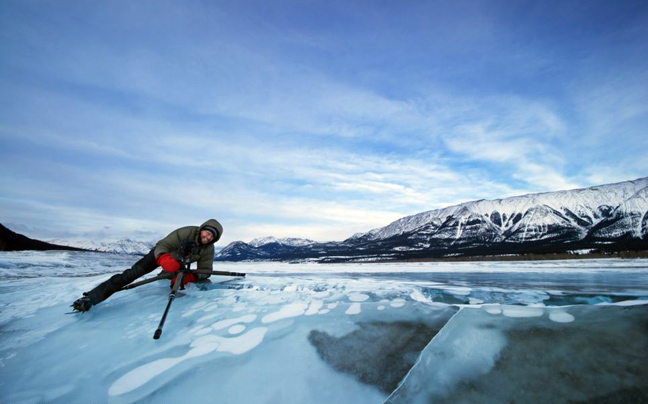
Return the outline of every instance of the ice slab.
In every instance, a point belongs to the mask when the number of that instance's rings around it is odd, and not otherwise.
[[[645,363],[648,353],[648,305],[622,306],[577,306],[557,308],[527,308],[535,311],[533,316],[506,316],[507,310],[520,308],[504,306],[500,312],[490,307],[462,309],[430,343],[398,389],[385,402],[389,404],[446,403],[506,403],[510,402],[539,403],[631,403],[648,402],[648,368]]]

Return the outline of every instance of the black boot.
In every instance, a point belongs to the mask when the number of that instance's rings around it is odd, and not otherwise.
[[[73,303],[72,307],[77,311],[88,311],[92,306],[104,301],[114,293],[120,290],[125,286],[140,277],[154,270],[158,266],[154,256],[154,250],[151,250],[149,253],[137,262],[130,268],[119,274],[115,274],[110,278],[89,291],[84,293],[84,296]]]
[[[88,293],[84,293],[84,296],[76,300],[71,306],[74,310],[76,312],[85,312],[89,310],[94,304],[90,298],[87,294]]]

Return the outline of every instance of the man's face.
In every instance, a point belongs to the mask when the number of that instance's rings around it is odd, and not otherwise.
[[[214,239],[213,235],[210,231],[206,230],[201,230],[200,235],[201,243],[204,245],[211,243]]]

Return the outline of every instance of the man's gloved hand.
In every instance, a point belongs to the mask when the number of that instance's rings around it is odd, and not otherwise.
[[[170,273],[177,272],[180,268],[180,263],[175,260],[170,254],[166,253],[161,255],[157,258],[157,263],[162,267],[165,272],[172,272]]]
[[[196,280],[196,278],[194,274],[192,273],[185,273],[183,279],[183,285],[187,285],[188,283],[195,282]],[[173,287],[175,283],[176,279],[176,277],[175,277],[171,279],[171,285],[169,286]]]

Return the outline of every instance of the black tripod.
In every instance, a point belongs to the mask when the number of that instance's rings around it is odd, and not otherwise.
[[[179,250],[180,260],[180,270],[176,273],[169,273],[165,272],[152,278],[137,282],[125,286],[120,290],[127,290],[162,279],[172,279],[175,275],[175,282],[170,293],[169,300],[159,325],[154,334],[154,339],[159,339],[162,333],[162,330],[172,303],[176,296],[177,291],[184,286],[183,281],[186,274],[193,274],[198,275],[202,274],[207,275],[232,276],[237,277],[246,277],[245,273],[221,271],[197,270],[192,271],[190,268],[191,262],[191,256],[194,251],[195,247],[194,243],[190,242],[184,242]]]

